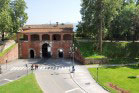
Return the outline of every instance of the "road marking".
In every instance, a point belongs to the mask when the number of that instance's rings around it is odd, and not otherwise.
[[[14,80],[7,79],[3,79],[10,82],[12,82]]]
[[[10,70],[16,70],[16,67],[14,67]]]
[[[68,93],[76,90],[80,88],[76,88],[69,90],[65,91],[65,93]]]
[[[37,69],[42,70],[62,70],[69,69],[69,67],[62,67],[58,66],[60,67],[50,66],[41,66]],[[13,67],[9,70],[26,70],[28,68],[24,67]],[[31,69],[29,66],[28,69]]]

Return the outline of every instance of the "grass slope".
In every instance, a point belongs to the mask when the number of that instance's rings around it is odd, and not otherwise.
[[[98,80],[99,80],[100,85],[104,86],[106,88],[112,92],[110,93],[115,93],[119,92],[115,90],[108,86],[108,83],[111,83],[118,86],[118,87],[128,91],[130,91],[130,93],[139,93],[139,78],[129,78],[127,77],[134,76],[138,76],[139,74],[139,67],[133,66],[131,67],[120,67],[104,68],[99,68],[98,76],[99,76]],[[95,79],[96,79],[96,75],[97,73],[96,68],[89,68],[89,70],[91,74],[94,78]]]
[[[8,48],[0,53],[0,57],[3,56],[11,50],[16,46],[16,43],[12,45]]]
[[[2,86],[0,86],[0,93],[42,93],[42,91],[38,85],[36,80],[34,74],[29,74],[29,75],[22,78],[18,80],[12,82],[4,85]]]
[[[105,58],[105,56],[99,55],[99,53],[95,51],[94,50],[93,44],[90,42],[78,42],[78,44],[77,45],[80,50],[80,51],[83,55],[85,58],[92,58],[96,59],[101,58]]]

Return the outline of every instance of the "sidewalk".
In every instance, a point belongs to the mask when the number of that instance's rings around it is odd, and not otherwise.
[[[85,66],[76,66],[75,71],[75,72],[71,74],[72,77],[74,82],[80,87],[87,93],[107,93],[109,92],[105,90],[94,80]]]
[[[100,64],[90,65],[85,65],[85,67],[90,68],[105,67],[107,67],[112,66],[110,67],[115,66],[123,66],[132,65],[139,64],[139,62],[134,63],[124,64],[106,64],[98,65]]]

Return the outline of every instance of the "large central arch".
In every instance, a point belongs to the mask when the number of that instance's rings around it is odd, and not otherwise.
[[[49,58],[50,56],[50,52],[48,50],[49,44],[46,43],[42,45],[42,57],[45,58]]]

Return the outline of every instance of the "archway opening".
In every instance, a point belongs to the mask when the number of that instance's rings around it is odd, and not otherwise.
[[[39,36],[40,35],[35,34],[31,35],[31,41],[39,41]]]
[[[72,36],[69,34],[65,34],[63,37],[64,40],[72,40]]]
[[[62,49],[59,49],[58,52],[58,56],[59,58],[63,58],[64,57],[64,53]]]
[[[35,57],[34,54],[34,50],[30,50],[30,58],[34,58]]]
[[[58,34],[54,34],[53,36],[53,40],[56,41],[60,41],[61,40],[61,36]]]
[[[48,50],[49,44],[46,43],[42,45],[42,56],[43,58],[47,58],[50,57],[50,52]]]
[[[50,36],[48,34],[44,34],[43,36],[42,34],[42,39],[43,41],[50,40]]]

